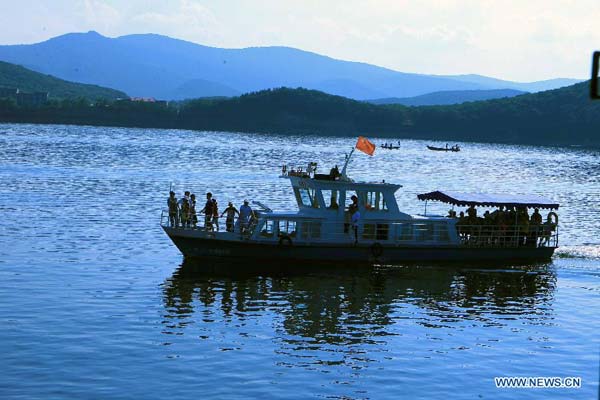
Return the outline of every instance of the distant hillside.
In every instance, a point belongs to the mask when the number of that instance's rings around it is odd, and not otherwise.
[[[490,87],[505,88],[513,89],[528,92],[536,92],[549,90],[569,86],[580,82],[582,80],[566,78],[559,78],[530,82],[516,82],[503,80],[484,76],[475,74],[468,74],[466,75],[447,75],[446,77],[464,82],[472,83]]]
[[[166,96],[170,99],[191,99],[203,97],[227,97],[238,96],[242,93],[225,85],[201,79],[194,79],[185,82],[173,90],[169,96]]]
[[[400,105],[374,105],[304,89],[282,89],[258,92],[227,100],[208,102],[190,102],[181,112],[181,122],[186,127],[196,129],[293,133],[305,134],[314,133],[337,135],[364,134],[387,137],[431,138],[491,142],[546,144],[554,145],[563,144],[600,145],[600,102],[592,102],[588,96],[589,90],[586,82],[564,88],[509,98],[442,106],[407,107]]]
[[[458,104],[471,101],[479,101],[499,98],[512,97],[527,93],[522,91],[511,89],[496,89],[492,90],[479,90],[457,91],[448,91],[436,92],[418,96],[405,98],[388,98],[369,100],[371,104],[400,104],[408,106],[439,105],[443,105]]]
[[[557,145],[600,145],[600,101],[592,101],[589,97],[589,82],[583,82],[568,87],[515,97],[478,102],[469,102],[458,105],[421,107],[411,108],[411,122],[414,127],[413,131],[428,132],[435,134],[445,133],[449,137],[477,141],[489,141],[513,143],[527,143]],[[398,108],[397,112],[402,112],[402,106],[391,105],[382,107]]]
[[[360,100],[391,97],[410,97],[438,91],[512,88],[508,82],[474,75],[454,76],[437,76],[400,72],[364,63],[344,61],[290,47],[259,47],[239,49],[228,49],[209,47],[154,34],[129,35],[116,38],[105,37],[95,32],[66,34],[37,44],[0,46],[0,60],[23,65],[36,71],[73,81],[118,88],[133,96],[179,99],[212,96],[230,96],[234,93],[244,93],[279,87],[304,87]]]
[[[123,92],[95,85],[83,84],[70,82],[47,75],[32,71],[21,66],[0,61],[0,87],[13,88],[17,88],[24,92],[49,92],[50,98],[72,98],[83,97],[91,99],[114,99],[126,97],[128,96]]]
[[[214,98],[189,101],[169,107],[163,104],[120,102],[94,107],[81,104],[49,106],[38,110],[28,110],[0,103],[0,121],[176,128],[203,130],[271,133],[275,134],[326,135],[342,136],[363,134],[372,137],[410,138],[507,143],[600,146],[600,103],[589,100],[587,82],[564,88],[509,98],[465,103],[458,105],[409,107],[398,105],[376,105],[312,90],[283,88],[261,91],[227,99]]]

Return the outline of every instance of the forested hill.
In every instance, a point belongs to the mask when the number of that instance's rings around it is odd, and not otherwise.
[[[304,89],[282,89],[262,91],[227,100],[190,102],[181,112],[181,121],[187,128],[267,132],[320,133],[334,135],[366,134],[371,136],[402,137],[518,143],[600,145],[600,102],[592,102],[588,96],[588,83],[581,83],[569,87],[516,97],[444,106],[407,107],[400,105],[374,105]]]
[[[493,89],[489,90],[473,90],[451,91],[444,91],[434,92],[418,96],[402,98],[388,98],[368,100],[368,102],[375,104],[399,104],[409,106],[436,105],[445,105],[458,104],[470,101],[478,101],[517,96],[528,93],[523,91],[511,89]]]
[[[76,83],[67,81],[51,76],[32,71],[21,66],[5,62],[0,61],[0,87],[9,88],[17,88],[23,92],[48,92],[50,98],[72,98],[83,97],[94,100],[97,99],[115,99],[128,97],[126,94],[120,91],[95,85]]]
[[[589,97],[589,82],[584,82],[563,88],[514,97],[449,106],[411,107],[411,121],[416,131],[439,134],[444,132],[450,137],[469,140],[517,143],[591,145],[600,146],[600,101],[592,101]],[[397,110],[403,112],[403,107]]]
[[[600,101],[594,102],[588,98],[588,84],[582,83],[565,88],[508,98],[466,103],[458,105],[409,107],[398,105],[374,105],[312,90],[283,88],[252,93],[229,99],[200,99],[184,103],[167,105],[158,103],[126,102],[98,103],[92,107],[87,103],[54,102],[38,109],[22,109],[14,105],[0,103],[0,121],[12,122],[61,123],[95,125],[180,128],[199,130],[234,131],[310,135],[315,134],[341,136],[364,135],[371,137],[384,137],[531,144],[600,146]]]

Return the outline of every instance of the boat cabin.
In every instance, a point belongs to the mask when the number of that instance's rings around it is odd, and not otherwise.
[[[298,208],[298,212],[274,212],[261,203],[252,202],[260,207],[252,221],[242,228],[239,220],[232,232],[216,232],[209,227],[171,226],[166,222],[164,226],[176,229],[193,230],[192,236],[235,241],[245,240],[269,244],[311,244],[334,245],[371,245],[399,247],[411,246],[440,247],[478,247],[482,248],[511,247],[558,247],[558,217],[554,211],[560,206],[553,201],[537,196],[498,195],[441,191],[419,194],[418,198],[426,202],[437,201],[456,206],[471,207],[461,219],[451,212],[446,216],[412,215],[400,211],[395,195],[401,185],[382,182],[356,182],[342,174],[331,173],[327,175],[292,170],[279,176],[289,180]],[[530,217],[528,212],[530,208],[547,209],[551,211],[545,220],[538,211]],[[355,201],[360,215],[356,224],[352,223],[351,206]],[[496,208],[491,212],[478,216],[475,207]]]
[[[298,176],[283,176],[290,180],[300,214],[316,216],[320,215],[327,218],[342,218],[352,202],[352,196],[357,196],[359,211],[363,220],[374,219],[412,219],[411,215],[400,212],[395,196],[395,193],[402,185],[384,183],[372,183],[354,182],[347,180],[329,180]]]
[[[210,255],[263,258],[318,260],[364,260],[369,257],[377,259],[384,254],[391,260],[502,260],[514,258],[533,259],[549,259],[558,244],[558,217],[554,211],[560,206],[556,203],[538,196],[495,195],[438,191],[418,195],[419,200],[442,202],[454,206],[469,207],[464,216],[457,216],[453,209],[447,216],[411,215],[400,211],[395,195],[402,185],[380,182],[355,182],[344,173],[350,156],[346,156],[346,164],[340,174],[335,166],[328,174],[316,174],[316,163],[309,163],[306,171],[282,168],[281,178],[288,179],[298,208],[296,212],[274,212],[262,203],[253,201],[257,207],[249,217],[228,225],[226,231],[216,231],[210,220],[202,227],[189,219],[184,220],[166,210],[161,217],[161,223],[167,233],[185,254],[201,256]],[[483,215],[477,215],[476,207],[490,209]],[[550,209],[545,221],[538,209]],[[529,216],[529,208],[536,208],[535,212]]]

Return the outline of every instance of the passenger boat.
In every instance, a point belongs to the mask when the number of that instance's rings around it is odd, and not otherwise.
[[[447,148],[443,147],[438,147],[426,145],[429,150],[436,151],[459,152],[460,150],[461,149],[457,146],[458,147],[451,147]]]
[[[280,261],[332,261],[346,263],[390,263],[444,261],[499,261],[503,262],[541,260],[549,260],[558,244],[558,217],[536,227],[519,226],[517,222],[500,227],[473,221],[466,223],[454,217],[425,215],[410,215],[400,210],[395,195],[402,185],[383,182],[356,182],[346,175],[348,156],[342,173],[318,174],[285,170],[279,178],[290,182],[298,210],[294,212],[274,212],[263,204],[245,229],[241,230],[238,224],[234,232],[215,232],[208,228],[195,228],[169,225],[168,211],[162,213],[161,226],[185,257],[224,257],[255,261],[263,260]],[[439,201],[456,206],[462,206],[559,209],[557,203],[540,197],[526,196],[470,194],[437,191],[418,195],[419,200],[425,200],[425,210],[428,201]],[[356,235],[348,214],[352,196],[357,196],[360,218],[356,224]]]

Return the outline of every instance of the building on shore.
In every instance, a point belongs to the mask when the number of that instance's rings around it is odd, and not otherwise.
[[[152,97],[131,97],[127,98],[120,98],[116,99],[116,102],[128,102],[145,103],[149,103],[160,106],[167,107],[168,107],[169,103],[167,100],[158,100]]]
[[[49,92],[41,92],[27,93],[19,92],[17,95],[17,103],[19,106],[32,107],[39,107],[47,103],[49,95]]]
[[[0,99],[12,99],[16,100],[20,89],[14,88],[0,87]]]
[[[18,88],[10,88],[2,87],[0,90],[0,99],[10,99],[15,100],[18,106],[27,107],[39,107],[47,103],[49,95],[49,92],[39,92],[27,93],[23,92]]]

